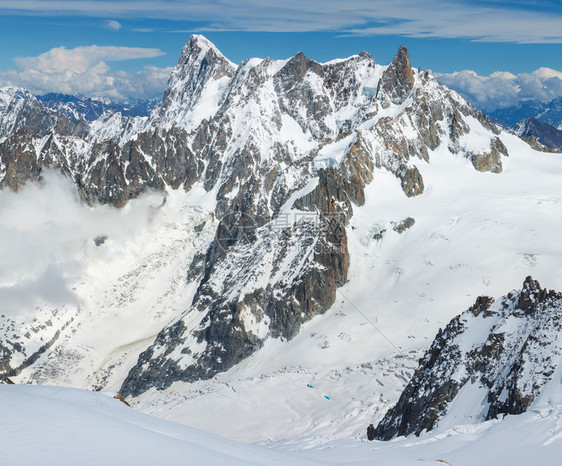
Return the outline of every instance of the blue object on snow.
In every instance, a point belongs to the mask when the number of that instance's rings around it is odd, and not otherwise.
[[[307,387],[312,388],[314,388],[311,384],[307,384]]]
[[[325,398],[328,400],[330,400],[330,397],[326,395],[324,395],[324,399]]]

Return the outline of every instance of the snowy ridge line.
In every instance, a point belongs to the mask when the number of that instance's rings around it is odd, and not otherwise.
[[[532,277],[527,277],[521,291],[510,293],[497,301],[492,298],[480,296],[469,310],[452,320],[444,330],[440,330],[395,407],[390,410],[375,430],[375,435],[382,440],[413,433],[419,435],[423,430],[444,429],[467,422],[481,422],[497,418],[501,415],[524,413],[539,397],[544,388],[548,385],[561,362],[562,352],[562,294],[544,289]]]

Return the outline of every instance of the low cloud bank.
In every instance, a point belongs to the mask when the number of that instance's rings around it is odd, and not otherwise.
[[[107,244],[97,247],[93,239],[106,236],[112,251],[122,251],[132,247],[145,236],[162,200],[162,194],[149,194],[131,202],[121,210],[106,206],[88,207],[81,203],[75,188],[66,178],[54,173],[47,173],[41,183],[28,183],[20,192],[0,191],[0,255],[2,262],[0,269],[0,312],[13,314],[32,311],[35,307],[47,304],[53,306],[80,305],[80,298],[73,289],[78,282],[86,278],[88,264],[93,260],[106,260],[111,267],[111,257],[104,257],[104,248]]]
[[[117,61],[155,58],[165,54],[160,49],[152,48],[103,46],[92,45],[68,49],[64,47],[56,47],[34,57],[19,57],[14,59],[16,68],[0,72],[0,87],[11,85],[28,89],[37,94],[56,92],[73,95],[80,94],[92,97],[105,97],[120,101],[141,99],[161,98],[172,69],[171,67],[161,68],[149,65],[136,72],[127,72],[120,70],[112,70],[107,63]]]
[[[475,71],[467,70],[447,74],[435,73],[435,75],[440,82],[459,92],[474,105],[488,112],[498,109],[517,105],[520,101],[534,99],[545,101],[549,101],[558,97],[562,96],[562,72],[549,68],[541,68],[530,73],[521,73],[516,75],[511,73],[498,71],[488,76],[480,76]]]

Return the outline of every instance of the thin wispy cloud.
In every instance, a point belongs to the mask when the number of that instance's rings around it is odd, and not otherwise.
[[[196,2],[171,1],[136,1],[124,0],[112,2],[105,0],[98,1],[36,0],[0,1],[0,10],[5,14],[20,14],[106,16],[110,15],[116,18],[143,18],[181,20],[201,23],[200,30],[222,30],[284,32],[306,32],[329,31],[352,35],[381,35],[392,34],[416,38],[462,38],[474,41],[483,41],[525,43],[562,43],[562,13],[555,3],[548,1],[533,2],[532,9],[525,3],[514,0],[508,1],[479,1],[469,2],[457,0],[428,0],[421,2],[417,0],[349,0],[345,2],[338,0],[286,0],[282,2],[275,0],[212,0]]]
[[[171,71],[170,67],[160,68],[153,66],[146,66],[142,70],[132,73],[111,69],[107,62],[154,58],[165,54],[158,48],[148,48],[104,46],[91,45],[69,49],[65,47],[57,47],[34,57],[19,57],[14,59],[17,68],[0,72],[0,86],[12,85],[28,89],[35,93],[58,92],[69,94],[80,94],[91,96],[107,97],[118,100],[147,97],[161,97],[165,84]]]

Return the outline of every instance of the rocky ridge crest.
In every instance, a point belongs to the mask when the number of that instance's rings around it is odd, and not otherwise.
[[[440,330],[430,348],[419,362],[419,366],[394,407],[388,411],[375,430],[376,438],[383,440],[434,429],[450,410],[452,405],[464,390],[479,391],[482,404],[478,406],[462,406],[471,413],[471,418],[483,420],[494,419],[501,415],[523,413],[531,406],[543,387],[551,378],[562,356],[562,293],[542,288],[537,281],[527,276],[520,291],[514,291],[497,300],[484,296],[479,297],[471,308],[451,321],[444,329]]]

